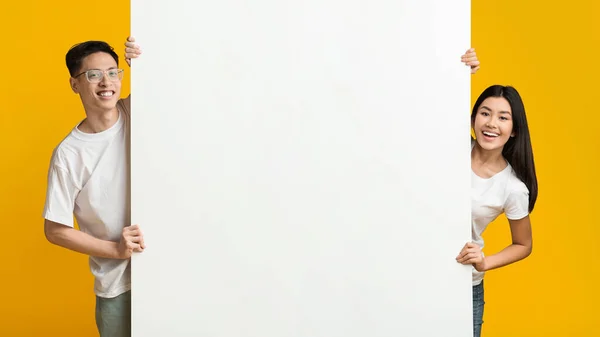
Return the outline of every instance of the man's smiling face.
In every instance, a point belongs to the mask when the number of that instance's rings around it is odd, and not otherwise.
[[[70,79],[72,90],[80,96],[86,112],[102,113],[115,109],[117,101],[119,100],[121,88],[121,80],[111,80],[106,74],[111,70],[116,71],[118,66],[115,60],[110,54],[102,52],[97,52],[87,56],[82,60],[81,67],[77,75]],[[86,73],[90,70],[100,70],[102,73],[102,79],[97,83],[93,83],[88,80],[88,76],[93,82],[93,77]]]

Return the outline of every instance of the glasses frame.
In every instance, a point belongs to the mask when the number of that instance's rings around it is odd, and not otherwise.
[[[73,78],[76,78],[84,74],[86,75],[86,80],[90,83],[101,83],[105,76],[112,82],[118,82],[122,80],[124,73],[124,69],[118,68],[113,68],[111,69],[105,70],[95,69],[91,69],[74,76]],[[102,73],[102,75],[99,79],[91,81],[88,74],[93,71],[98,71]],[[110,71],[115,71],[113,70],[117,70],[118,75],[118,79],[114,80],[109,78],[108,73]]]

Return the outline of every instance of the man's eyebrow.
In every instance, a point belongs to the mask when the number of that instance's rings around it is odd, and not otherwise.
[[[102,71],[102,69],[96,68],[91,68],[85,71],[95,70],[99,70]],[[115,66],[111,66],[113,67],[107,68],[107,70],[119,69]]]

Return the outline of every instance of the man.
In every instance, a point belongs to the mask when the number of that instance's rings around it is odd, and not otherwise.
[[[80,96],[86,116],[60,143],[54,150],[49,168],[47,193],[43,215],[45,219],[44,229],[47,239],[52,243],[77,252],[89,255],[90,267],[95,279],[94,291],[96,295],[96,323],[101,337],[113,337],[130,336],[130,257],[135,252],[142,252],[145,247],[142,233],[138,225],[130,225],[129,160],[130,98],[120,99],[123,70],[118,68],[118,56],[107,43],[99,41],[89,41],[73,46],[66,55],[66,62],[70,75],[70,85],[74,93]],[[126,62],[131,65],[130,59],[142,53],[130,37],[126,43]],[[77,220],[80,230],[74,228],[73,216]]]

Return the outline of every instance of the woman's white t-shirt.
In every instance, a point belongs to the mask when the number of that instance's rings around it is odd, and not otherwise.
[[[472,241],[477,244],[483,249],[484,245],[482,234],[490,223],[496,219],[500,214],[505,213],[507,218],[511,220],[518,220],[524,218],[529,214],[528,210],[529,200],[529,192],[526,186],[516,175],[511,165],[507,162],[507,167],[490,178],[481,178],[471,171],[471,199],[472,221]],[[484,276],[484,272],[479,272],[473,268],[473,276],[472,280],[474,286],[480,284]],[[474,140],[471,145],[474,146]]]

